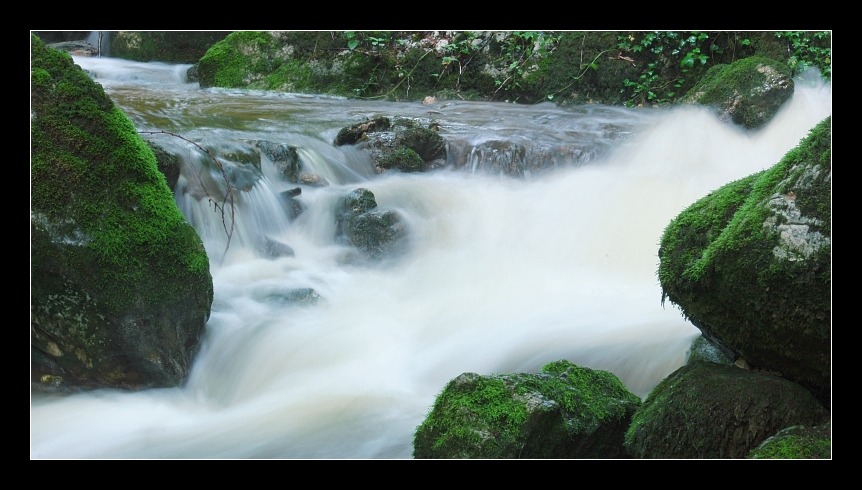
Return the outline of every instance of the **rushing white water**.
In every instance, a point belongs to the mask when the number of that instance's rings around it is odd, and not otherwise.
[[[329,173],[329,187],[304,188],[298,199],[306,208],[293,222],[285,217],[275,193],[293,186],[277,180],[264,160],[262,180],[243,196],[237,215],[238,230],[222,262],[225,239],[222,223],[206,204],[178,191],[177,203],[204,239],[211,256],[215,298],[203,346],[185,386],[134,393],[105,390],[68,396],[31,396],[31,458],[411,458],[413,433],[446,383],[461,373],[537,372],[545,363],[562,359],[616,374],[631,391],[643,398],[662,379],[683,364],[690,342],[699,334],[670,303],[663,307],[656,273],[658,244],[665,225],[687,206],[721,185],[774,165],[831,111],[831,86],[799,85],[794,97],[768,127],[750,135],[718,120],[706,110],[692,107],[660,111],[619,110],[619,118],[638,121],[615,147],[588,164],[525,179],[446,169],[429,173],[372,175],[359,156],[325,148],[337,129],[357,121],[356,115],[400,111],[399,104],[349,101],[329,98],[311,99],[289,115],[269,109],[302,97],[198,89],[179,78],[171,86],[161,76],[182,73],[182,67],[81,58],[82,64],[142,129],[162,128],[197,135],[220,130],[233,117],[241,121],[217,138],[281,138],[304,149],[303,161],[342,168]],[[343,259],[347,247],[333,242],[333,210],[338,197],[358,187],[372,190],[381,209],[397,209],[408,223],[410,246],[402,257],[378,264],[347,265]],[[452,132],[520,127],[525,139],[542,130],[546,118],[565,121],[566,111],[557,108],[465,103],[447,121]],[[261,234],[289,244],[296,255],[274,259],[261,256],[251,244]],[[318,305],[302,305],[278,300],[280,292],[311,287],[323,298]],[[136,83],[127,70],[160,73]]]

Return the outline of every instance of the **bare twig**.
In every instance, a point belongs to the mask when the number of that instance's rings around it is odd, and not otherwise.
[[[585,66],[579,74],[573,78],[572,82],[562,88],[554,93],[555,95],[561,93],[570,87],[576,82],[581,79],[599,58],[601,56],[609,51],[610,50],[605,50],[597,54],[589,64],[581,66]],[[583,51],[580,55],[583,56]],[[609,58],[612,59],[617,59],[615,58]]]
[[[233,188],[230,183],[228,176],[222,164],[214,154],[197,143],[181,135],[166,131],[140,131],[141,134],[166,134],[180,139],[193,145],[209,156],[214,161],[222,176],[226,185],[225,199],[220,204],[212,198],[199,174],[197,175],[200,184],[209,198],[209,202],[213,204],[214,208],[221,213],[223,227],[227,237],[227,241],[222,258],[223,262],[229,248],[233,232],[235,229],[235,206]],[[225,204],[229,201],[230,205],[230,225],[229,229],[226,221],[225,210]]]
[[[419,59],[414,66],[407,75],[400,80],[390,91],[384,94],[375,96],[366,97],[362,97],[362,99],[373,99],[384,98],[395,92],[395,91],[403,82],[409,78],[418,66],[419,64],[431,51],[429,50],[424,53]]]

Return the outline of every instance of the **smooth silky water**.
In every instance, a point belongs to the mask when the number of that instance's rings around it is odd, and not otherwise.
[[[831,111],[831,88],[812,77],[798,80],[794,97],[766,128],[747,134],[702,108],[642,109],[596,106],[561,108],[546,103],[532,106],[484,102],[443,101],[428,105],[239,90],[205,89],[184,80],[188,66],[74,57],[133,121],[144,137],[186,155],[183,174],[175,192],[177,204],[201,236],[210,256],[215,298],[202,347],[183,387],[132,392],[105,389],[76,395],[31,395],[31,459],[71,458],[202,458],[411,459],[413,434],[448,381],[465,372],[484,374],[538,371],[545,363],[565,359],[581,366],[610,371],[642,399],[660,381],[684,363],[690,343],[699,333],[672,303],[661,303],[657,252],[662,231],[679,212],[714,189],[775,164]],[[544,148],[560,146],[581,148],[557,170],[510,177],[491,170],[476,157],[427,173],[375,173],[363,151],[331,144],[340,128],[377,116],[426,118],[438,122],[444,136],[463,153],[491,138]],[[227,155],[260,140],[295,146],[305,169],[326,178],[330,186],[301,188],[302,215],[290,220],[277,194],[297,186],[279,178],[272,161],[263,156],[260,171],[246,190],[236,191],[235,230],[228,239],[223,218],[208,198],[219,198],[219,175],[194,143]],[[376,263],[350,262],[350,249],[334,239],[337,198],[360,186],[373,191],[380,210],[397,210],[407,225],[408,240],[399,255]],[[270,259],[256,247],[263,236],[289,245],[295,255]],[[321,297],[317,305],[284,301],[285,293],[311,287]],[[242,167],[224,159],[228,171]],[[206,188],[194,176],[205,175]]]

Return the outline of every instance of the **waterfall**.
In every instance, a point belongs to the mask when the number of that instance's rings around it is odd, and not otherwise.
[[[400,459],[412,457],[412,435],[447,382],[462,373],[536,372],[545,364],[559,359],[614,373],[634,393],[644,398],[659,381],[684,363],[690,343],[699,333],[671,304],[661,306],[657,251],[663,228],[689,204],[729,182],[774,165],[831,111],[831,85],[799,85],[792,100],[768,126],[751,134],[719,120],[706,108],[688,107],[652,111],[596,107],[571,109],[460,102],[441,107],[443,133],[462,146],[495,138],[528,144],[524,156],[589,133],[592,143],[581,145],[583,157],[566,160],[555,153],[553,170],[516,176],[481,171],[479,146],[460,150],[464,164],[426,173],[374,173],[362,151],[331,146],[335,131],[368,115],[428,111],[417,105],[212,89],[206,90],[160,74],[136,81],[124,75],[131,66],[138,74],[175,71],[175,66],[103,60],[80,60],[140,128],[177,131],[223,155],[249,155],[262,140],[294,147],[304,168],[325,178],[329,185],[311,186],[288,182],[278,175],[274,159],[264,154],[250,166],[240,157],[223,157],[232,177],[246,183],[236,194],[236,230],[222,262],[226,241],[223,219],[191,179],[205,168],[214,186],[221,178],[197,149],[168,137],[159,140],[184,155],[184,172],[175,190],[177,204],[201,236],[211,257],[215,299],[203,344],[184,386],[131,393],[110,389],[65,396],[35,396],[31,400],[31,458],[279,458]],[[398,211],[406,225],[408,246],[390,260],[370,263],[350,262],[351,247],[334,239],[338,198],[359,187],[372,191],[379,209]],[[260,250],[264,236],[290,247],[293,253],[273,256]],[[279,193],[301,186],[294,199],[303,211],[291,217]]]

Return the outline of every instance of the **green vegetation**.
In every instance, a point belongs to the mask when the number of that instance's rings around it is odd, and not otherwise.
[[[238,31],[230,34],[223,40],[213,45],[200,60],[198,66],[200,82],[202,87],[213,86],[227,88],[260,88],[260,79],[278,70],[280,65],[271,61],[269,54],[275,47],[272,37],[269,33],[250,31]]]
[[[492,449],[486,449],[488,456],[493,457],[495,451],[504,451],[507,446],[519,444],[521,426],[528,416],[525,405],[513,399],[510,389],[503,378],[494,378],[475,376],[470,378],[471,382],[465,383],[463,378],[455,378],[440,395],[434,405],[439,410],[446,406],[453,417],[442,416],[428,417],[416,431],[420,433],[433,433],[439,435],[433,440],[432,450],[453,449],[459,447],[480,447],[490,443]],[[467,419],[476,418],[481,422],[474,425],[455,415],[461,410],[470,414]],[[484,426],[493,427],[493,434],[481,430]]]
[[[407,172],[415,172],[424,170],[426,165],[422,158],[412,148],[402,147],[390,152],[383,154],[379,160],[379,167],[387,169],[395,168]]]
[[[564,360],[546,364],[538,375],[514,374],[488,376],[466,373],[452,380],[437,397],[430,413],[417,429],[414,444],[414,456],[419,457],[511,458],[516,457],[590,457],[593,451],[605,451],[605,456],[613,457],[614,451],[622,452],[622,434],[632,415],[641,402],[612,373],[582,368]]]
[[[794,76],[811,67],[816,67],[824,79],[831,80],[831,33],[824,31],[809,32],[805,31],[786,31],[775,33],[776,38],[786,40],[790,55],[787,60],[787,64],[793,71]]]
[[[635,55],[644,52],[652,54],[636,80],[625,79],[623,83],[625,87],[620,92],[628,94],[627,106],[650,104],[665,104],[673,101],[686,88],[688,72],[697,67],[705,66],[711,58],[706,53],[720,49],[718,44],[709,43],[709,35],[704,32],[683,33],[674,31],[659,31],[653,32],[618,35],[618,46],[621,51]]]
[[[747,457],[751,459],[827,459],[831,458],[831,422],[817,427],[797,426],[782,430],[779,434],[768,439],[759,446],[751,451]]]
[[[667,299],[678,306],[685,318],[743,356],[752,366],[766,366],[810,390],[825,406],[829,405],[831,386],[831,172],[831,116],[814,127],[805,139],[771,168],[727,184],[694,203],[672,220],[666,228],[660,243],[658,275],[662,290],[662,304]],[[805,241],[790,240],[785,226],[788,216],[798,216],[794,229],[805,233]]]
[[[47,237],[37,232],[32,248],[34,274],[61,258],[42,255],[57,253],[48,243],[58,241],[58,236],[69,235],[64,241],[83,244],[85,248],[67,256],[70,267],[82,265],[81,279],[102,294],[99,299],[116,312],[132,307],[137,300],[136,291],[147,290],[151,301],[174,301],[178,294],[176,286],[184,283],[191,289],[199,282],[180,279],[187,276],[209,279],[209,261],[199,238],[177,207],[163,174],[158,171],[154,153],[139,135],[131,121],[80,68],[76,67],[67,53],[46,47],[33,35],[33,53],[31,145],[31,207],[39,222],[54,223],[46,228]],[[166,276],[178,278],[175,284],[153,278],[154,268]],[[104,266],[94,270],[82,266],[92,260]]]
[[[752,40],[752,36],[762,36],[762,34],[741,32],[655,31],[656,32],[624,33],[618,35],[618,48],[640,68],[637,78],[623,80],[624,87],[620,92],[626,95],[625,105],[630,106],[650,104],[657,105],[673,103],[691,88],[709,67],[719,64],[728,64],[742,58],[756,54],[755,44]]]
[[[793,31],[768,33],[748,32],[654,31],[656,32],[622,33],[618,35],[618,49],[640,67],[637,78],[623,80],[624,88],[620,91],[626,95],[625,104],[629,106],[649,104],[666,104],[673,103],[696,83],[706,70],[718,64],[729,64],[737,60],[757,55],[768,57],[776,61],[786,63],[794,76],[812,66],[819,68],[824,79],[831,79],[831,33],[826,31],[812,32]]]
[[[676,291],[688,289],[693,291],[712,282],[711,275],[715,273],[714,261],[718,255],[726,255],[748,250],[744,255],[758,261],[767,260],[772,256],[773,241],[767,237],[768,230],[762,225],[772,212],[763,204],[776,192],[790,192],[781,185],[805,170],[795,166],[803,162],[819,162],[822,166],[831,168],[831,116],[813,128],[808,137],[771,168],[730,183],[702,198],[678,216],[666,227],[659,252],[661,263],[658,275],[663,288],[663,300],[668,297],[668,285],[672,285]],[[807,192],[795,204],[804,213],[816,216],[822,221],[822,234],[831,235],[831,208],[810,196],[831,195],[830,189],[818,189],[814,192]],[[772,274],[776,272],[763,264],[752,264],[764,274]]]
[[[150,32],[120,31],[113,36],[112,56],[143,61],[199,62],[199,80],[202,87],[244,88],[392,100],[420,100],[425,97],[498,100],[526,103],[543,102],[624,104],[628,106],[676,104],[709,68],[757,55],[786,64],[795,76],[808,68],[817,67],[825,79],[831,79],[831,31],[425,31],[320,31]]]

